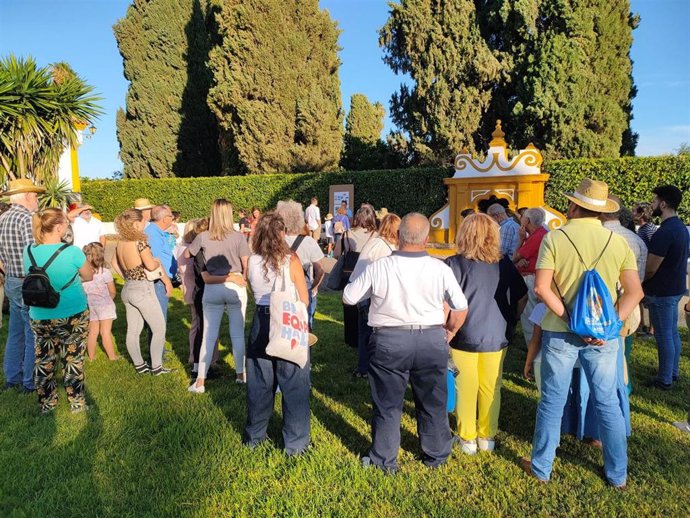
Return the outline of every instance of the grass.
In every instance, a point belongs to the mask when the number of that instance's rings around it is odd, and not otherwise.
[[[529,453],[537,398],[535,387],[520,377],[524,353],[517,347],[511,347],[506,358],[499,441],[496,453],[465,457],[456,449],[446,466],[430,471],[420,463],[411,393],[406,397],[398,474],[393,477],[359,467],[359,458],[369,446],[371,404],[367,384],[349,377],[356,353],[343,344],[340,303],[337,295],[320,295],[316,329],[320,341],[313,351],[312,434],[313,447],[304,457],[287,459],[280,449],[280,401],[268,433],[274,441],[251,452],[240,445],[245,415],[245,390],[233,382],[232,357],[226,341],[221,351],[223,377],[209,381],[204,396],[185,392],[190,380],[186,367],[189,314],[177,293],[170,306],[168,339],[172,345],[171,364],[179,369],[168,377],[137,376],[128,360],[109,363],[102,352],[86,368],[87,397],[92,409],[88,413],[71,415],[63,391],[55,416],[39,416],[35,396],[9,391],[0,394],[0,517],[47,516],[247,516],[342,517],[383,516],[387,518],[414,516],[690,516],[690,438],[671,427],[670,421],[684,419],[688,409],[690,360],[687,345],[683,351],[682,380],[670,393],[645,388],[641,383],[654,373],[656,358],[653,342],[636,340],[631,369],[636,387],[631,399],[633,434],[629,442],[630,474],[628,491],[622,494],[608,488],[600,475],[601,452],[567,437],[562,440],[551,484],[538,486],[517,468],[518,458]],[[119,352],[126,357],[124,311],[120,305],[114,332]],[[4,348],[7,318],[0,334],[0,348]]]

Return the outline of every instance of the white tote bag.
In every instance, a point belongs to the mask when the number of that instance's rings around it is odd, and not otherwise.
[[[273,290],[270,296],[270,318],[269,341],[265,352],[271,356],[292,362],[304,368],[308,360],[309,348],[309,332],[307,307],[299,298],[296,288],[290,277],[289,260],[274,281]],[[281,290],[277,290],[278,279],[281,279]]]

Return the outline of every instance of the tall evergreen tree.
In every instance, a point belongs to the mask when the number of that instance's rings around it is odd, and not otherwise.
[[[446,164],[452,161],[458,151],[465,148],[472,152],[477,150],[478,129],[491,101],[492,91],[503,68],[481,34],[476,14],[475,0],[403,0],[398,4],[391,4],[390,18],[380,32],[380,43],[385,50],[384,61],[397,73],[409,74],[414,83],[412,87],[403,84],[391,100],[391,116],[396,125],[408,134],[414,162],[433,162]]]
[[[199,0],[134,0],[125,17],[115,24],[114,32],[123,61],[125,77],[130,81],[125,110],[119,110],[117,116],[117,130],[125,176],[133,178],[184,176],[212,176],[220,173],[217,124],[206,102],[211,79],[206,63],[211,45],[207,21],[206,6]]]
[[[365,95],[359,93],[351,95],[350,108],[345,125],[344,150],[340,165],[349,170],[361,170],[376,169],[386,167],[388,160],[387,146],[381,141],[381,133],[384,126],[383,119],[385,115],[384,107],[379,103],[371,104]]]
[[[293,171],[320,171],[334,168],[338,164],[342,145],[342,115],[339,85],[338,30],[326,11],[319,10],[318,0],[228,0],[219,3],[217,19],[220,40],[209,59],[215,82],[207,99],[221,126],[224,171],[244,173],[271,173]]]
[[[495,0],[477,3],[482,34],[491,48],[505,65],[508,72],[496,86],[491,103],[482,123],[482,133],[488,136],[497,118],[507,121],[508,132],[515,147],[521,147],[531,141],[550,158],[593,157],[616,157],[620,154],[634,154],[637,137],[630,129],[632,103],[636,90],[632,82],[632,63],[630,57],[632,33],[639,19],[631,15],[629,1],[591,0],[585,2],[574,0]]]

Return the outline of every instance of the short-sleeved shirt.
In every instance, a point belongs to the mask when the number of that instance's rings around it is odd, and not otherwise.
[[[450,268],[438,259],[431,257],[425,252],[395,251],[392,255],[378,260],[368,265],[362,274],[348,284],[343,293],[343,303],[354,305],[367,298],[371,299],[368,324],[372,327],[391,327],[413,325],[441,325],[445,323],[445,318],[443,302],[447,302],[452,310],[467,310],[467,301]]]
[[[497,264],[468,259],[460,255],[447,258],[446,263],[451,269],[468,301],[469,309],[466,321],[457,333],[450,345],[455,349],[471,352],[496,352],[506,347],[516,324],[516,313],[519,300],[527,294],[527,286],[510,258],[504,256]]]
[[[520,226],[512,217],[508,217],[500,222],[500,245],[501,253],[511,258],[512,258],[517,248],[519,237],[519,232]]]
[[[540,246],[543,239],[547,232],[547,231],[544,227],[540,226],[531,234],[527,238],[517,252],[521,257],[528,261],[527,267],[517,269],[523,274],[534,274]]]
[[[655,233],[658,228],[657,226],[650,222],[648,222],[643,225],[641,225],[637,231],[638,236],[643,240],[644,243],[648,248],[650,243],[652,235]]]
[[[88,221],[80,216],[73,221],[72,228],[74,236],[73,245],[82,249],[88,244],[95,242],[100,242],[100,238],[103,234],[103,223],[93,216]]]
[[[23,264],[23,252],[26,246],[34,242],[32,231],[32,217],[30,211],[21,205],[13,204],[10,209],[0,216],[0,260],[3,263],[6,276],[20,278],[24,276],[25,272]]]
[[[83,265],[86,259],[85,255],[78,247],[70,246],[63,250],[48,268],[46,272],[55,291],[60,294],[60,300],[56,308],[29,307],[29,315],[32,320],[43,320],[65,318],[83,312],[87,307],[87,300],[78,271]],[[31,252],[38,266],[43,266],[57,249],[63,246],[63,242],[57,244],[31,245]],[[23,257],[25,268],[27,272],[31,264],[26,248]],[[61,288],[74,278],[73,282],[61,292]]]
[[[170,246],[169,235],[167,231],[161,229],[152,221],[144,230],[148,238],[148,243],[151,248],[151,252],[154,258],[159,259],[163,268],[168,276],[171,277],[174,275],[175,271],[173,267],[173,247]]]
[[[319,229],[321,224],[320,211],[318,206],[312,204],[308,206],[305,212],[305,218],[307,223],[310,230],[315,230]]]
[[[623,237],[604,228],[597,218],[579,218],[570,220],[562,229],[549,232],[543,239],[537,263],[537,269],[552,270],[554,274],[554,282],[560,291],[569,310],[571,309],[585,270],[581,263],[575,250],[568,237],[573,241],[588,268],[592,266],[598,257],[602,255],[596,268],[610,292],[612,299],[617,301],[616,286],[622,271],[627,270],[638,271],[635,256]],[[542,326],[544,330],[558,332],[570,332],[567,324],[550,310],[545,317]],[[611,236],[610,243],[606,244]]]
[[[89,307],[103,308],[110,307],[113,303],[108,287],[109,283],[113,282],[112,274],[109,269],[103,268],[99,271],[94,273],[92,281],[84,282],[83,284],[83,288],[87,296]]]
[[[303,236],[303,239],[296,251],[306,275],[306,279],[307,289],[311,288],[313,281],[313,264],[321,260],[325,257],[322,250],[314,239],[309,236]],[[285,236],[285,238],[287,243],[291,248],[298,236]]]
[[[223,276],[232,272],[237,273],[243,273],[241,257],[250,257],[250,251],[246,240],[242,234],[238,232],[230,232],[221,240],[212,240],[208,230],[198,235],[190,245],[188,249],[192,256],[196,256],[200,251],[204,253],[205,265],[202,270],[207,272],[211,275]]]
[[[684,294],[686,290],[687,262],[688,258],[688,233],[685,226],[678,217],[674,216],[663,221],[657,230],[652,236],[648,249],[648,253],[664,258],[654,276],[644,282],[643,288],[646,295],[659,296],[675,296]]]

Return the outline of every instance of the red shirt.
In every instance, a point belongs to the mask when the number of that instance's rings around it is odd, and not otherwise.
[[[523,244],[517,251],[520,256],[528,261],[528,266],[524,268],[518,268],[518,270],[522,275],[535,273],[539,250],[542,241],[548,230],[540,226],[528,237]]]

